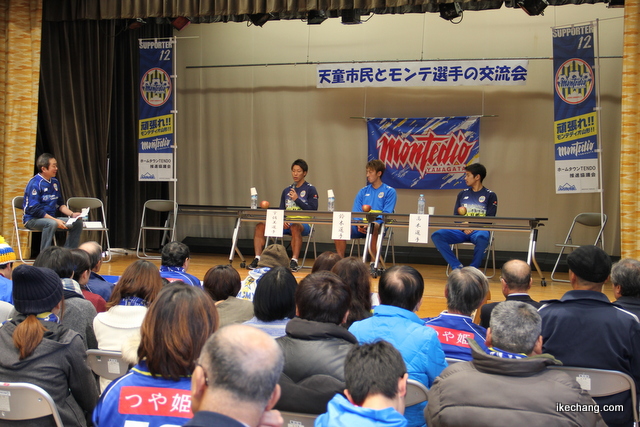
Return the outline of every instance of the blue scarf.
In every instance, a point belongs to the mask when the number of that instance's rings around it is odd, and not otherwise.
[[[56,323],[60,323],[59,317],[50,312],[44,312],[42,313],[36,315],[36,316],[39,320],[52,322]]]
[[[146,307],[147,306],[147,302],[143,299],[139,297],[133,296],[129,296],[122,298],[119,303],[119,305],[128,306],[142,306]]]

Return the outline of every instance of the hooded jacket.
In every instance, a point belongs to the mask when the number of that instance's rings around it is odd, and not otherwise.
[[[327,412],[321,415],[316,419],[314,427],[403,427],[407,426],[407,420],[398,412],[393,408],[387,408],[378,410],[357,406],[350,403],[343,395],[337,395],[329,402]]]

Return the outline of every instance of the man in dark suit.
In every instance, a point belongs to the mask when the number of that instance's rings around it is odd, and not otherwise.
[[[528,294],[532,282],[531,269],[529,265],[523,261],[514,259],[505,263],[502,268],[502,274],[500,279],[502,286],[502,292],[507,301],[521,301],[532,305],[537,309],[542,305],[538,302],[534,301]],[[499,302],[492,302],[481,307],[481,319],[480,323],[482,327],[488,328],[490,324],[491,312]]]
[[[640,320],[640,262],[632,259],[624,259],[613,265],[610,277],[613,287],[613,291],[616,298],[615,304],[619,305],[636,315]]]
[[[191,379],[191,409],[195,416],[184,425],[195,427],[268,427],[282,426],[283,420],[279,412],[272,409],[280,396],[280,388],[277,383],[281,373],[284,362],[283,354],[274,339],[259,329],[244,325],[230,325],[220,329],[208,339],[195,366]]]

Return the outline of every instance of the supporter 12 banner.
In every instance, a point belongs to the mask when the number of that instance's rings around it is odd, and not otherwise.
[[[140,65],[140,89],[138,140],[139,174],[139,181],[171,181],[174,177],[174,133],[175,119],[174,108],[173,64],[175,41],[174,37],[162,39],[139,39]]]
[[[554,145],[555,157],[556,193],[579,193],[598,192],[599,185],[598,150],[598,124],[596,108],[596,85],[594,69],[594,51],[595,29],[593,24],[580,26],[562,27],[553,28],[553,36],[555,99],[554,130],[555,141]]]
[[[467,188],[464,180],[465,168],[468,164],[478,162],[479,156],[479,146],[480,116],[459,117],[413,118],[368,118],[368,160],[379,159],[386,165],[386,170],[382,177],[383,182],[395,188],[402,189],[462,189]]]

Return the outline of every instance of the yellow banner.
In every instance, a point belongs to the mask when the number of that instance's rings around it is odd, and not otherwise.
[[[597,135],[597,131],[596,112],[592,112],[584,115],[569,118],[554,122],[554,126],[555,144],[559,144],[589,136]]]
[[[139,120],[139,139],[155,137],[158,136],[173,133],[173,114],[160,116]]]

